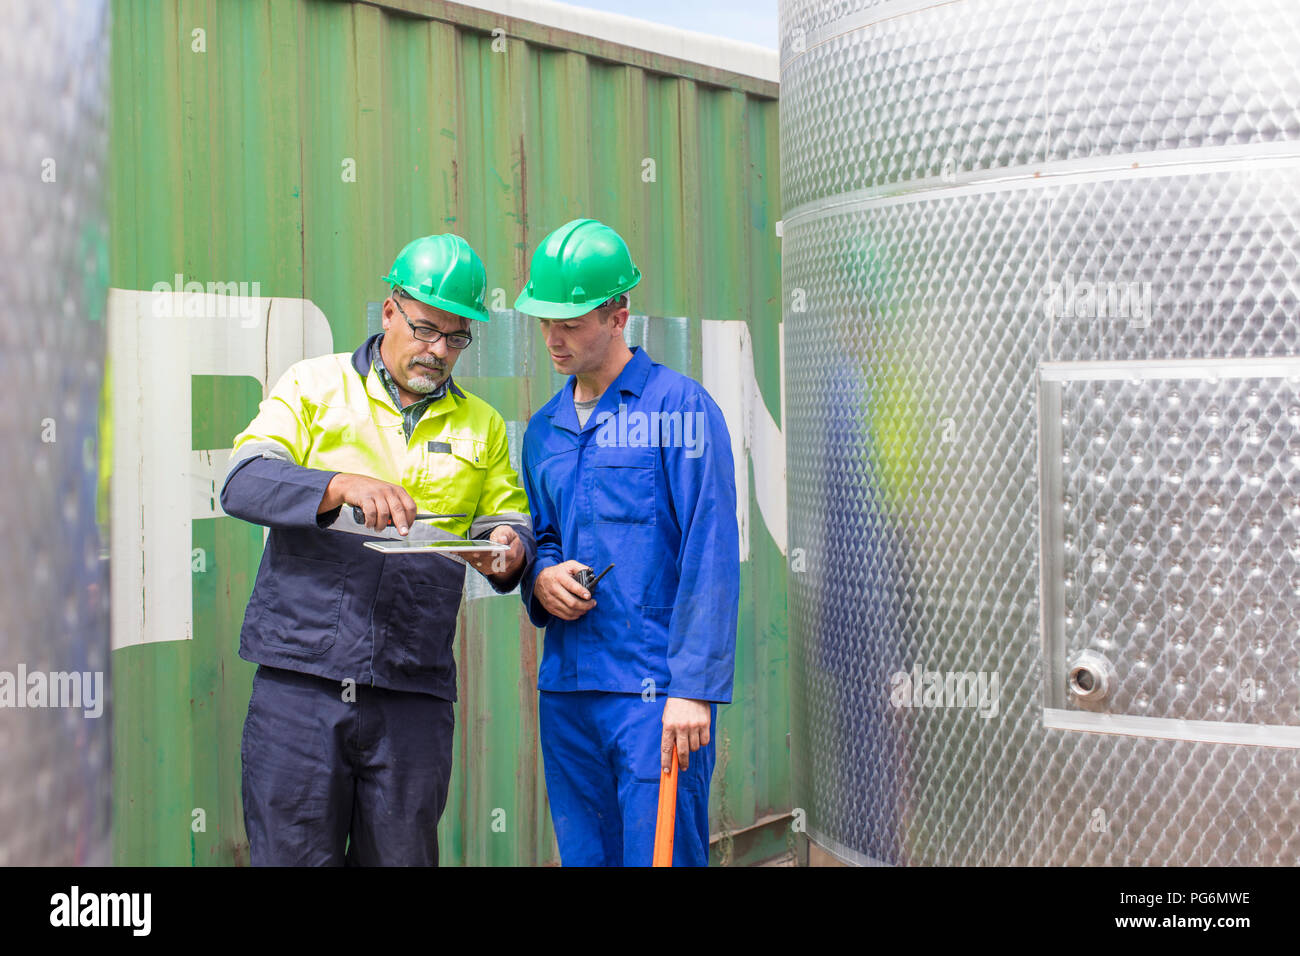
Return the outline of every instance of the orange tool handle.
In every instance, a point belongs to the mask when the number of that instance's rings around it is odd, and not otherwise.
[[[652,862],[653,867],[672,867],[678,775],[678,756],[674,750],[670,772],[666,774],[661,773],[658,806],[658,813]]]

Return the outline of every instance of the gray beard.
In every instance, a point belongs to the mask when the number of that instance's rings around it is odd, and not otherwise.
[[[445,370],[441,373],[428,367],[417,363],[414,367],[418,372],[413,370],[409,374],[407,385],[407,390],[416,394],[426,395],[436,391],[445,381],[447,377]],[[443,377],[434,377],[440,374]]]

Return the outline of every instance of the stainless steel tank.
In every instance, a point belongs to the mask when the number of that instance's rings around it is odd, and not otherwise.
[[[111,728],[107,708],[109,648],[106,543],[98,523],[108,515],[101,422],[108,260],[104,192],[107,186],[108,12],[106,0],[22,0],[0,4],[0,249],[0,423],[4,529],[0,566],[0,747],[5,764],[0,786],[0,865],[109,864]]]
[[[1296,864],[1300,859],[1300,77],[1300,5],[1291,0],[955,0],[781,0],[781,137],[795,800],[812,839],[848,862],[902,864]]]

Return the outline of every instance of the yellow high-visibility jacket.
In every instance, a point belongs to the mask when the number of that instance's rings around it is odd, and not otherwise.
[[[240,655],[250,661],[338,680],[457,699],[452,642],[466,568],[457,561],[432,554],[385,555],[364,547],[365,536],[330,529],[340,511],[317,514],[326,486],[337,472],[359,473],[403,486],[423,512],[466,513],[466,518],[439,520],[436,526],[456,536],[485,536],[498,525],[510,525],[524,542],[527,567],[535,552],[526,498],[510,460],[504,420],[489,404],[449,382],[446,395],[429,406],[407,440],[401,414],[368,361],[374,336],[352,354],[327,355],[297,363],[284,374],[247,428],[236,439],[220,500],[226,513],[271,528],[241,632]]]

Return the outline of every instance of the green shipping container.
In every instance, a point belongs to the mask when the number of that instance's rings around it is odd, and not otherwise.
[[[112,24],[110,359],[113,385],[114,854],[117,864],[244,864],[249,861],[240,798],[240,741],[254,666],[237,657],[238,633],[263,546],[263,530],[220,514],[216,498],[229,447],[285,363],[312,353],[353,350],[371,327],[386,290],[379,280],[399,248],[414,236],[449,231],[465,236],[486,261],[492,319],[457,365],[457,382],[491,402],[509,423],[513,456],[529,416],[560,387],[532,321],[510,310],[535,244],[550,230],[575,216],[600,218],[624,234],[645,277],[633,296],[630,336],[656,359],[706,382],[735,431],[742,524],[742,599],[734,702],[720,710],[712,811],[715,862],[744,864],[790,847],[784,457],[782,435],[777,90],[770,81],[462,6],[437,2],[352,3],[339,0],[114,0]],[[557,863],[537,740],[536,671],[543,635],[528,623],[517,596],[493,596],[470,574],[456,641],[460,683],[452,794],[439,831],[444,863],[523,865]]]

